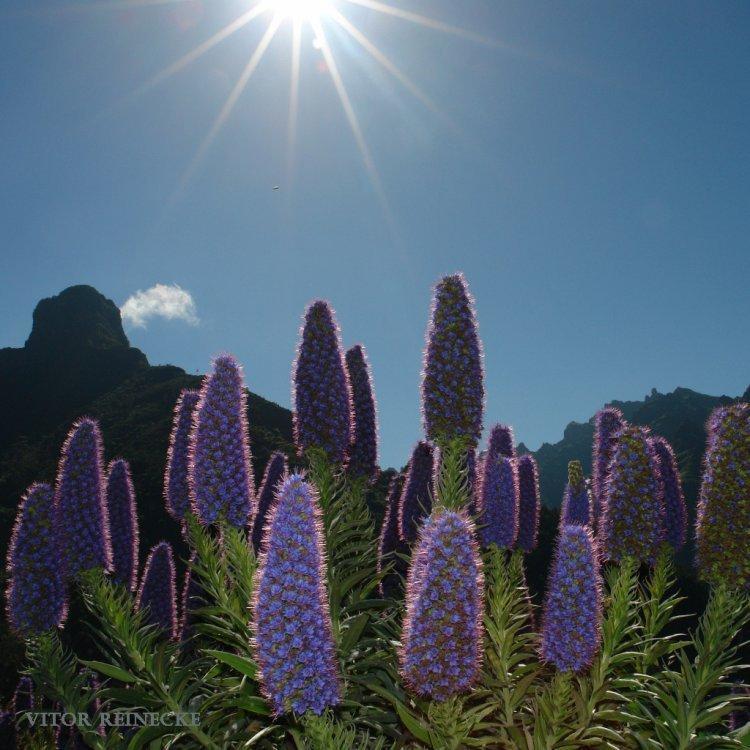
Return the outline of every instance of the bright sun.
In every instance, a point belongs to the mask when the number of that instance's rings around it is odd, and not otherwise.
[[[284,19],[290,19],[296,22],[308,21],[311,22],[315,21],[331,9],[331,0],[267,0],[267,5],[269,9],[277,14]]]

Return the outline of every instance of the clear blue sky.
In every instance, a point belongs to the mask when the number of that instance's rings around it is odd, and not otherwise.
[[[475,294],[486,355],[488,424],[504,420],[532,447],[559,439],[567,421],[586,419],[609,398],[640,398],[654,386],[663,391],[680,386],[737,396],[750,384],[750,53],[750,2],[503,2],[499,0],[391,0],[396,5],[501,41],[495,47],[433,30],[339,0],[338,8],[440,106],[443,118],[428,110],[342,31],[325,21],[327,34],[391,206],[394,226],[389,226],[345,117],[322,54],[308,29],[303,30],[298,132],[292,179],[286,174],[291,24],[284,23],[226,123],[180,195],[174,197],[181,179],[269,21],[251,24],[164,83],[137,98],[129,96],[138,86],[249,8],[250,0],[194,0],[157,6],[47,12],[65,0],[0,0],[0,222],[3,269],[0,302],[0,345],[21,345],[29,332],[34,302],[74,283],[90,283],[118,303],[156,284],[178,284],[193,296],[200,324],[156,318],[127,334],[153,361],[204,371],[214,353],[232,351],[244,362],[249,388],[286,406],[300,315],[310,298],[327,297],[337,309],[345,344],[365,342],[374,368],[384,463],[401,464],[420,433],[418,385],[431,285],[440,275],[463,269]]]

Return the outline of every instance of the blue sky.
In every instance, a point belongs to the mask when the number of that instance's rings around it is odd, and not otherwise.
[[[28,334],[34,302],[74,283],[90,283],[121,305],[135,291],[175,283],[192,295],[199,324],[155,318],[127,333],[152,361],[204,372],[213,354],[230,350],[244,362],[249,388],[286,406],[300,315],[310,298],[327,297],[337,310],[346,346],[362,341],[368,348],[375,376],[384,463],[401,464],[420,433],[418,384],[431,284],[442,274],[464,270],[476,298],[487,368],[487,424],[504,420],[532,447],[559,439],[567,421],[586,419],[609,398],[640,398],[654,386],[663,391],[679,386],[736,396],[750,384],[750,247],[750,4],[743,2],[502,2],[498,0],[392,0],[394,5],[499,40],[494,46],[429,29],[340,0],[336,6],[440,107],[442,116],[429,111],[330,20],[323,24],[378,172],[393,220],[388,222],[339,102],[329,70],[309,28],[303,29],[298,129],[291,179],[287,169],[291,23],[283,24],[233,111],[182,191],[179,182],[268,24],[269,15],[245,28],[159,86],[139,96],[129,96],[138,86],[251,7],[250,0],[190,0],[149,7],[59,10],[65,1],[0,0],[0,225],[3,262],[0,344],[20,346]]]

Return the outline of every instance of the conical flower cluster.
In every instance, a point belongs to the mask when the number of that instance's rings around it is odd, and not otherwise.
[[[376,403],[372,385],[369,363],[363,346],[358,344],[348,350],[345,355],[345,362],[351,388],[353,409],[353,427],[351,441],[347,454],[347,470],[353,476],[361,476],[372,480],[378,472],[378,448]]]
[[[653,563],[657,557],[664,538],[664,500],[657,459],[652,451],[647,428],[628,425],[618,433],[607,480],[605,507],[600,523],[600,538],[606,559],[619,561],[628,556],[645,563]]]
[[[595,419],[595,429],[593,446],[592,477],[593,513],[597,525],[601,517],[606,499],[606,488],[609,466],[616,443],[616,436],[625,425],[624,417],[618,409],[613,407],[606,407],[597,413]]]
[[[542,659],[552,664],[560,671],[580,673],[591,665],[601,645],[602,600],[600,571],[593,537],[590,529],[584,526],[571,525],[561,527],[557,547],[551,568],[543,613],[540,650]]]
[[[269,512],[274,500],[280,483],[288,472],[287,458],[284,453],[277,451],[272,454],[268,461],[258,494],[254,518],[252,524],[251,541],[256,554],[260,552],[264,532]]]
[[[519,530],[519,487],[516,463],[513,459],[488,452],[483,465],[483,472],[481,484],[481,511],[480,534],[483,548],[493,544],[501,548],[511,549],[515,544]]]
[[[176,596],[175,567],[173,552],[169,542],[163,541],[153,547],[150,551],[143,572],[140,587],[137,594],[136,605],[137,610],[148,610],[147,621],[157,626],[171,638],[177,638],[177,619]]]
[[[432,446],[424,441],[420,441],[414,448],[407,470],[399,505],[399,532],[400,538],[408,543],[412,543],[416,540],[421,523],[429,514],[432,508],[432,485],[434,466],[434,458]]]
[[[204,379],[190,437],[190,459],[189,468],[191,508],[203,525],[212,525],[222,517],[231,525],[242,528],[247,525],[253,505],[254,492],[248,429],[246,398],[241,367],[232,356],[222,355],[215,360],[212,373]]]
[[[574,460],[568,463],[568,482],[566,486],[561,509],[560,522],[561,526],[573,525],[590,526],[592,522],[593,511],[592,498],[586,482],[580,461]]]
[[[135,495],[129,465],[124,459],[118,459],[111,462],[108,468],[106,490],[107,506],[110,525],[110,536],[112,548],[113,562],[112,576],[114,581],[133,591],[137,584],[138,564],[139,531]]]
[[[525,454],[518,459],[517,467],[519,494],[519,523],[516,544],[518,548],[527,553],[533,551],[537,545],[540,511],[540,498],[537,463],[532,454]]]
[[[408,576],[406,597],[407,607],[402,636],[401,671],[406,684],[417,694],[440,701],[469,690],[478,678],[482,655],[483,578],[481,561],[474,538],[474,526],[465,513],[441,510],[432,515],[425,523],[416,546]]]
[[[20,502],[8,552],[7,569],[9,580],[6,596],[8,620],[13,630],[24,636],[38,634],[59,626],[64,622],[67,614],[66,586],[59,563],[59,551],[52,488],[47,484],[33,484]]]
[[[687,512],[678,465],[672,447],[667,440],[661,437],[654,437],[652,441],[652,449],[657,459],[665,506],[664,511],[664,521],[666,541],[676,550],[682,549],[686,540]]]
[[[705,466],[697,512],[697,563],[701,578],[713,584],[725,583],[735,588],[750,588],[750,403],[737,403],[715,409],[708,422],[708,436]]]
[[[109,535],[109,523],[105,495],[102,439],[98,423],[85,417],[74,424],[63,445],[58,470],[55,497],[57,533],[62,542],[61,547],[62,565],[66,575],[72,578],[84,571],[100,567],[109,572],[112,564],[112,553]]]
[[[192,427],[194,414],[201,394],[196,390],[182,389],[174,409],[173,425],[170,438],[164,481],[165,506],[167,511],[176,521],[181,522],[190,508],[189,469],[190,435]]]
[[[254,648],[260,671],[259,677],[264,694],[276,715],[292,711],[301,714],[309,710],[318,715],[341,700],[341,687],[336,660],[326,588],[325,551],[320,509],[314,489],[298,474],[292,474],[283,483],[269,518],[268,531],[256,576],[253,612]]]
[[[341,349],[339,331],[333,311],[327,302],[319,300],[310,304],[305,315],[297,357],[294,366],[293,391],[295,443],[300,454],[312,448],[323,450],[330,462],[343,463],[350,442],[352,431],[350,386]]]
[[[500,424],[496,424],[491,428],[489,436],[487,453],[512,458],[516,458],[516,449],[512,427]]]
[[[482,428],[484,393],[484,378],[481,343],[479,338],[473,300],[462,275],[456,274],[442,278],[435,288],[424,361],[423,381],[421,386],[424,428],[428,438],[439,445],[456,438],[465,439],[468,447],[476,447]]]
[[[399,506],[404,480],[404,474],[397,474],[390,482],[386,498],[384,515],[379,539],[378,554],[378,571],[380,575],[388,564],[392,564],[393,569],[382,578],[379,587],[382,596],[392,598],[397,596],[400,592],[402,579],[405,575],[405,566],[398,553],[408,554],[408,545],[400,538],[399,529]]]

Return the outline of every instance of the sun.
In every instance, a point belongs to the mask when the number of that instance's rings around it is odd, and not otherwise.
[[[305,22],[315,22],[332,10],[332,0],[266,0],[266,4],[269,10],[276,14],[282,19],[286,19],[291,20],[296,23]]]

